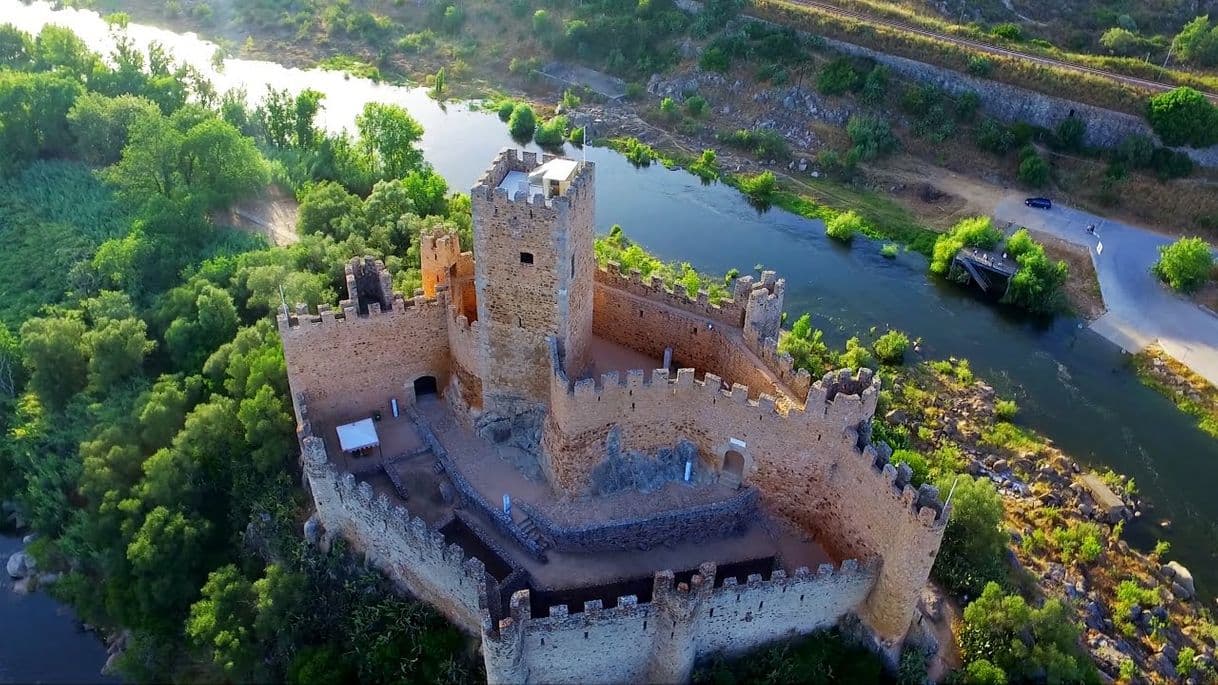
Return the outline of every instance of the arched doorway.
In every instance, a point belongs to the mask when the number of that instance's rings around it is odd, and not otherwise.
[[[722,472],[720,477],[721,481],[730,485],[739,486],[743,481],[745,458],[741,452],[734,450],[728,450],[724,456]]]
[[[435,397],[438,393],[438,388],[437,379],[433,376],[422,376],[413,381],[413,386],[416,400],[421,400],[428,397]]]

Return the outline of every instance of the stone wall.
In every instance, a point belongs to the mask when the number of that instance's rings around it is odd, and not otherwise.
[[[754,288],[752,278],[738,279],[733,299],[711,305],[705,291],[690,299],[684,292],[669,291],[656,277],[645,281],[636,273],[623,275],[616,264],[612,263],[597,272],[594,306],[593,333],[598,336],[659,360],[671,346],[675,364],[712,372],[731,383],[747,385],[757,393],[767,393],[781,397],[788,391],[779,382],[785,370],[789,378],[797,375],[789,365],[784,368],[771,348],[768,355],[760,346],[751,349],[746,343],[746,332],[761,329],[744,325],[752,304],[760,310],[752,320],[777,322],[778,316],[768,316],[768,310],[781,310],[781,290],[776,297],[763,287]],[[769,356],[774,363],[768,365],[763,356]],[[771,337],[767,343],[777,345]]]
[[[545,617],[532,617],[528,591],[513,594],[508,616],[484,637],[484,653],[489,683],[536,683],[687,682],[695,660],[716,653],[737,654],[773,641],[831,626],[866,597],[876,578],[875,566],[847,560],[838,568],[825,564],[815,572],[802,567],[789,577],[779,569],[768,579],[752,574],[742,586],[732,577],[717,584],[715,563],[704,563],[688,583],[678,583],[670,570],[655,575],[651,602],[640,603],[635,595],[612,599],[612,608],[600,600],[587,601],[583,607],[553,606]]]
[[[352,474],[340,474],[329,461],[323,441],[312,435],[306,421],[300,432],[304,469],[318,517],[328,536],[340,535],[401,589],[429,603],[465,631],[477,632],[489,627],[488,597],[499,594],[499,588],[481,560],[467,556],[459,545],[449,543],[441,533],[417,516],[411,516],[404,507],[391,505],[384,495],[375,496],[369,483],[357,482]],[[304,413],[302,406],[297,406],[298,413]]]
[[[527,514],[558,550],[576,552],[612,551],[626,549],[644,549],[670,544],[731,536],[756,517],[759,497],[756,488],[745,488],[731,497],[715,502],[592,525],[573,526],[554,521],[537,509],[524,503],[513,504]]]
[[[842,41],[825,39],[827,45],[843,53],[872,59],[887,66],[901,77],[935,86],[956,95],[971,91],[980,95],[982,111],[998,120],[1010,123],[1025,122],[1053,130],[1062,120],[1072,115],[1081,117],[1087,124],[1084,141],[1087,146],[1110,148],[1117,146],[1129,135],[1143,135],[1158,140],[1148,122],[1142,117],[1111,110],[961,73],[950,69],[880,52]],[[1218,167],[1218,145],[1205,149],[1179,148],[1202,166]]]
[[[864,619],[891,645],[903,637],[940,544],[946,519],[934,487],[911,487],[908,472],[897,470],[865,439],[879,393],[879,381],[870,372],[831,374],[812,386],[803,405],[783,410],[768,393],[750,400],[748,388],[736,384],[731,391],[721,390],[722,380],[710,373],[700,382],[692,369],[680,369],[673,379],[664,370],[606,374],[600,381],[589,379],[571,384],[555,363],[550,411],[543,434],[544,464],[557,487],[580,492],[605,451],[604,437],[616,426],[624,450],[651,452],[685,438],[695,443],[712,470],[722,469],[725,452],[733,449],[744,455],[744,482],[758,486],[767,505],[814,534],[834,558],[882,557],[883,567]]]
[[[293,396],[303,392],[307,397],[314,422],[335,423],[370,415],[374,411],[389,411],[389,393],[403,403],[414,401],[413,381],[421,376],[434,375],[441,390],[445,385],[450,372],[449,334],[447,328],[447,297],[443,293],[436,299],[394,297],[391,310],[385,312],[377,302],[369,306],[367,315],[361,317],[353,305],[337,313],[323,306],[318,315],[298,314],[290,316],[278,315],[278,322]]]

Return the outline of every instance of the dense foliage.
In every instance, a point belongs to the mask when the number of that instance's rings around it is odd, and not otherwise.
[[[1195,147],[1205,147],[1218,143],[1218,109],[1201,93],[1191,88],[1181,87],[1152,97],[1148,103],[1147,116],[1154,130],[1165,144],[1173,146],[1184,145]]]
[[[294,426],[281,347],[270,316],[285,297],[312,305],[336,303],[345,259],[369,253],[384,259],[401,284],[417,282],[417,233],[433,227],[469,231],[469,198],[449,196],[446,184],[421,159],[418,124],[401,108],[373,103],[358,117],[358,138],[326,134],[313,126],[321,96],[270,92],[257,109],[248,109],[243,93],[219,95],[188,69],[172,65],[158,47],[143,55],[121,40],[117,52],[104,61],[63,28],[48,27],[34,39],[8,27],[0,29],[0,240],[0,286],[11,295],[0,306],[0,496],[16,502],[40,539],[31,548],[43,568],[63,574],[52,590],[94,625],[132,631],[121,669],[133,680],[460,681],[479,677],[461,652],[463,638],[426,606],[395,598],[377,577],[351,565],[341,547],[325,555],[299,543]],[[302,200],[300,243],[269,250],[261,240],[214,223],[233,202],[254,201],[272,179]]]

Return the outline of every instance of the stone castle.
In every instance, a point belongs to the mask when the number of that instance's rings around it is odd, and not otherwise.
[[[880,651],[893,658],[905,638],[942,538],[948,514],[932,486],[910,486],[910,471],[888,463],[889,449],[869,442],[880,381],[869,371],[832,373],[815,382],[777,350],[785,283],[771,272],[735,280],[731,299],[692,298],[610,264],[599,268],[594,252],[595,166],[590,163],[504,150],[472,190],[474,252],[463,252],[456,234],[422,236],[422,288],[409,298],[394,292],[383,264],[366,257],[347,266],[348,299],[313,316],[302,306],[279,317],[307,482],[317,509],[308,526],[328,540],[340,535],[403,589],[428,602],[464,629],[481,636],[488,679],[493,683],[684,681],[697,660],[714,653],[736,654],[768,642],[847,622],[865,627]],[[359,424],[376,433],[350,450],[348,427]]]

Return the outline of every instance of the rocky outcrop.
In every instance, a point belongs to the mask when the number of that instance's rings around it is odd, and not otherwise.
[[[33,575],[36,571],[37,566],[35,561],[32,556],[23,551],[19,551],[12,554],[7,561],[6,569],[10,577],[16,580],[21,580]]]

